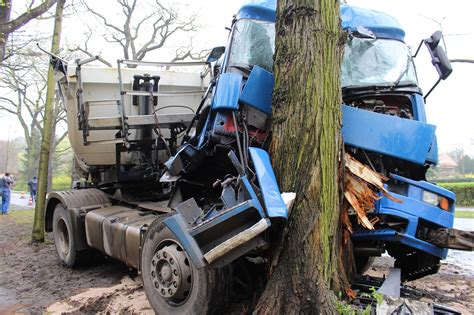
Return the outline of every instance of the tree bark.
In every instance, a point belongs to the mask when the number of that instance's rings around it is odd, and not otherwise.
[[[340,26],[339,11],[339,2],[332,0],[311,1],[307,0],[279,0],[277,7],[276,46],[274,70],[275,76],[275,86],[273,98],[273,135],[271,147],[273,165],[282,191],[295,191],[297,198],[283,234],[281,252],[274,256],[274,262],[269,280],[255,310],[255,314],[296,314],[335,313],[336,296],[332,291],[342,291],[348,284],[342,257],[342,236],[340,218],[338,169],[342,158],[341,152],[342,144],[340,133],[341,122],[340,69],[344,39]]]
[[[48,77],[47,94],[45,107],[44,122],[41,145],[40,160],[38,175],[38,180],[37,201],[35,207],[34,223],[32,237],[33,241],[40,242],[44,242],[45,212],[45,205],[47,189],[49,157],[51,148],[50,142],[52,135],[54,115],[55,80],[54,79],[52,66],[50,64],[48,72]],[[56,7],[54,30],[52,41],[51,51],[54,53],[59,49],[62,25],[62,19],[65,0],[58,0]]]

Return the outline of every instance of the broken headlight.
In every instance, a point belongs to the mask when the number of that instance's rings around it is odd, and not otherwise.
[[[429,204],[440,208],[447,211],[449,210],[449,202],[447,198],[443,197],[431,192],[424,190],[422,193],[422,201]]]

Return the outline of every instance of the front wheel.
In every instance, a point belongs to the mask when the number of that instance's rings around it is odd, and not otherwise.
[[[221,313],[230,288],[230,275],[222,269],[212,269],[208,267],[197,269],[189,258],[184,249],[170,230],[158,218],[149,228],[145,237],[142,255],[141,265],[143,285],[148,299],[155,312],[160,315],[169,314],[208,314]]]

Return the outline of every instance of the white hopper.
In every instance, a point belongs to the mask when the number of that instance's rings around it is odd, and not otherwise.
[[[79,120],[78,116],[79,108],[76,96],[78,91],[78,86],[76,74],[76,67],[70,66],[67,70],[67,81],[64,77],[59,81],[63,98],[64,105],[67,111],[68,135],[72,146],[80,165],[84,163],[88,166],[103,166],[115,164],[115,141],[101,142],[99,140],[113,140],[119,129],[114,127],[121,125],[121,115],[118,101],[121,99],[121,89],[118,77],[119,73],[117,68],[91,67],[81,67],[81,75],[83,86],[82,98],[84,103],[90,102],[88,107],[88,126],[109,126],[115,130],[90,130],[87,138],[88,144],[84,144],[83,133],[79,126]],[[126,91],[132,90],[133,76],[148,74],[152,76],[160,75],[158,104],[155,108],[159,124],[161,124],[160,115],[167,114],[173,114],[173,119],[185,118],[189,120],[192,113],[196,110],[209,83],[209,75],[202,78],[201,73],[206,69],[202,65],[198,67],[192,67],[193,72],[167,70],[163,67],[129,68],[121,68],[121,74],[123,85],[122,89]],[[138,106],[132,106],[132,94],[123,94],[126,121],[141,118],[151,118],[155,121],[154,117],[138,116]],[[122,153],[121,163],[126,164],[130,162],[128,154]],[[136,131],[131,129],[129,138],[133,140]],[[165,94],[174,92],[189,92],[170,96]],[[165,135],[167,132],[166,127],[160,127]],[[182,107],[167,107],[176,105]]]

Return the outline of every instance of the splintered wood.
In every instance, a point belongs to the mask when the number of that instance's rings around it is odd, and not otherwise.
[[[375,202],[380,199],[380,198],[376,191],[379,190],[388,198],[397,202],[402,202],[390,195],[390,193],[383,187],[384,182],[388,180],[385,176],[372,170],[346,153],[345,156],[345,165],[346,169],[345,180],[345,189],[344,194],[345,198],[355,211],[362,226],[370,230],[374,230],[374,225],[378,220],[374,220],[370,221],[367,216],[367,211],[375,208]],[[351,227],[346,225],[350,231],[352,231]]]

